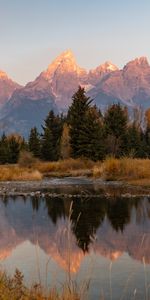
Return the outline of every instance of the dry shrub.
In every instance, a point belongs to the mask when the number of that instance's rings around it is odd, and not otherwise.
[[[120,160],[116,159],[112,157],[109,158],[108,157],[104,163],[104,177],[105,175],[107,180],[112,180],[116,178],[116,177],[120,175]]]
[[[35,158],[31,152],[23,150],[23,151],[20,152],[19,158],[18,162],[19,166],[24,167],[30,168],[37,163],[37,159]]]
[[[24,170],[23,172],[19,172],[21,173],[17,175],[19,176],[14,177],[13,181],[14,180],[26,180],[24,181],[31,180],[31,181],[38,180],[42,180],[42,174],[37,170],[28,171],[30,170]]]
[[[42,178],[42,174],[37,170],[32,170],[27,168],[23,168],[16,166],[1,166],[0,171],[0,181],[18,181],[35,180],[41,180]]]
[[[140,159],[122,158],[124,159],[120,160],[122,172],[122,174],[125,178],[134,179],[141,179],[150,178],[150,160],[148,159]]]
[[[69,172],[73,170],[79,170],[88,169],[92,169],[94,165],[94,164],[92,161],[84,159],[74,159],[70,158],[65,160],[60,160],[56,162],[39,162],[36,164],[36,168],[42,173],[59,172]]]
[[[114,180],[119,173],[120,169],[120,164],[119,160],[112,157],[108,157],[103,163],[97,162],[93,169],[93,176],[96,177],[101,177],[108,180]]]
[[[106,180],[116,180],[123,179],[121,180],[142,179],[149,179],[150,177],[150,160],[148,159],[142,159],[124,158],[118,159],[112,157],[108,158],[100,165],[98,163],[94,166],[93,171],[93,176],[97,177],[101,177]]]
[[[0,181],[25,180],[41,180],[44,175],[47,176],[51,174],[54,176],[88,176],[92,175],[92,171],[94,164],[92,161],[84,159],[73,159],[61,160],[57,162],[42,162],[33,157],[32,153],[26,151],[22,151],[24,152],[21,152],[19,160],[18,165],[4,165],[0,166]]]
[[[93,168],[92,172],[94,177],[102,177],[103,173],[103,163],[99,161],[97,162],[96,162]]]

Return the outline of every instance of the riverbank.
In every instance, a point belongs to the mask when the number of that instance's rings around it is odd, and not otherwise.
[[[128,158],[126,157],[118,159],[111,157],[109,158],[108,158],[103,162],[99,164],[97,163],[93,168],[93,176],[96,178],[102,178],[107,181],[120,181],[128,183],[128,184],[140,186],[150,187],[150,159],[144,159]]]
[[[35,185],[37,186],[46,185],[49,178],[51,180],[59,178],[63,182],[67,181],[67,178],[78,178],[80,183],[84,178],[84,183],[86,182],[94,184],[105,185],[112,182],[112,183],[117,182],[121,185],[125,185],[126,186],[131,185],[143,188],[147,190],[150,189],[150,159],[141,159],[125,158],[117,159],[111,157],[102,162],[95,162],[83,159],[73,159],[61,160],[57,162],[45,162],[37,161],[32,164],[25,166],[20,166],[19,164],[13,165],[0,165],[0,186],[8,186],[7,182],[17,182],[17,186],[20,185],[22,186],[21,182],[23,183],[23,187],[27,183],[28,188],[30,185],[34,187],[36,181],[40,183]]]
[[[22,165],[17,164],[15,165],[1,165],[0,168],[0,181],[15,181],[42,180],[43,178],[62,177],[67,177],[74,176],[72,177],[83,176],[92,176],[93,168],[95,164],[94,162],[88,160],[82,159],[70,159],[66,160],[61,160],[57,162],[44,162],[37,160],[33,160],[33,164],[31,161],[30,163],[26,162]]]
[[[81,177],[52,178],[49,178],[41,180],[33,181],[6,181],[0,182],[0,196],[5,198],[6,197],[13,197],[17,196],[28,197],[28,196],[33,197],[43,197],[47,196],[53,198],[67,198],[75,199],[83,197],[83,199],[90,198],[96,198],[104,196],[108,198],[117,197],[126,198],[135,197],[139,197],[150,196],[150,188],[148,187],[130,185],[130,184],[119,181],[104,181],[98,178],[90,178],[79,176]]]

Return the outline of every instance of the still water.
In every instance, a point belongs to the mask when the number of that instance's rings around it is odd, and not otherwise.
[[[55,286],[59,289],[69,276],[81,286],[89,283],[89,298],[93,300],[102,299],[109,299],[113,300],[124,299],[150,299],[150,199],[146,197],[121,198],[116,196],[110,197],[105,197],[101,195],[93,198],[89,193],[86,197],[82,195],[77,197],[72,198],[68,196],[51,198],[49,195],[21,197],[6,197],[0,199],[0,268],[7,270],[8,274],[13,274],[16,268],[23,272],[25,280],[28,285],[38,282],[46,287]]]

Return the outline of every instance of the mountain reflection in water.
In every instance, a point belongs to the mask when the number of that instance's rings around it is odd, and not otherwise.
[[[116,197],[110,198],[105,198],[100,196],[95,198],[89,197],[78,197],[73,200],[69,197],[57,198],[53,199],[48,196],[43,197],[14,197],[1,199],[0,204],[0,254],[1,266],[6,265],[8,270],[13,260],[14,251],[20,246],[23,250],[24,241],[36,246],[36,245],[63,270],[68,272],[68,266],[71,273],[76,274],[80,269],[82,262],[91,255],[96,255],[97,259],[105,258],[111,262],[115,262],[126,254],[133,261],[143,264],[143,259],[148,268],[150,263],[150,200],[148,197],[142,198],[120,198]],[[68,262],[68,247],[70,252],[69,263]],[[15,263],[19,261],[19,257],[16,257]]]

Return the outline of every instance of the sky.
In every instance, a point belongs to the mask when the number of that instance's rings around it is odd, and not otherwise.
[[[4,71],[14,80],[21,84],[25,84],[29,81],[34,80],[51,62],[54,58],[67,49],[71,49],[74,53],[78,64],[87,69],[92,69],[106,61],[110,61],[121,68],[129,61],[137,57],[146,56],[150,63],[150,0],[53,0],[0,0],[0,70]]]

